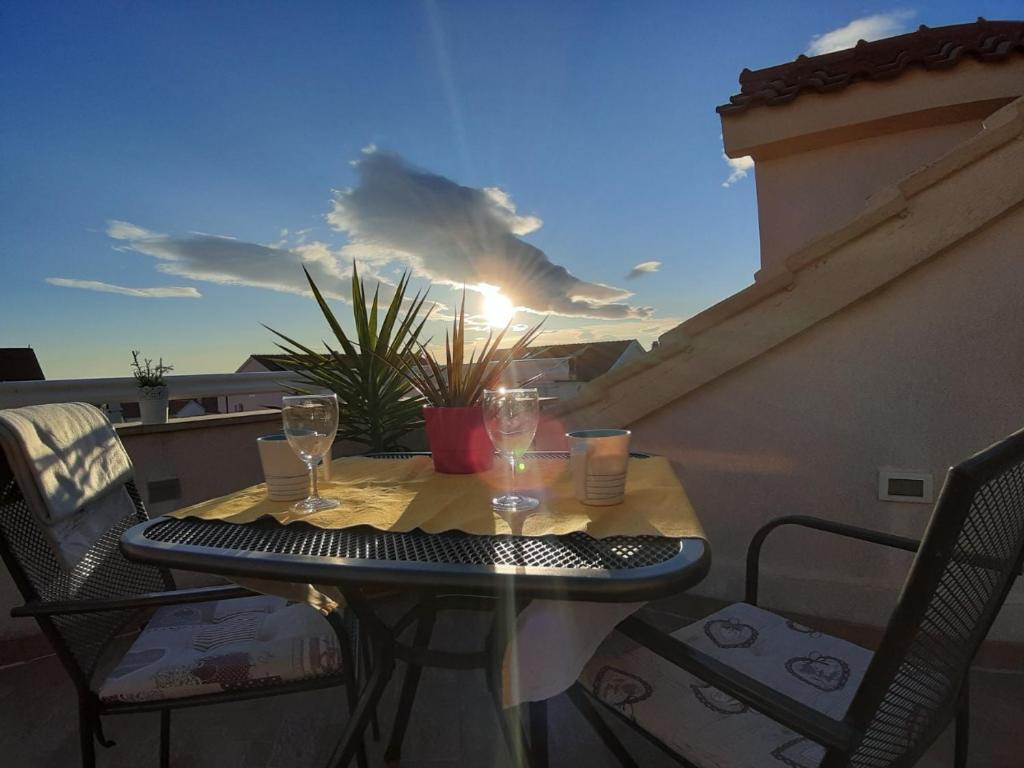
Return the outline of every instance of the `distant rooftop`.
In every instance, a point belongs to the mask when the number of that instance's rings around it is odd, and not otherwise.
[[[606,372],[613,366],[632,344],[639,344],[635,339],[625,340],[599,341],[578,343],[531,346],[527,348],[525,357],[537,359],[570,358],[575,380],[589,381]],[[283,371],[287,369],[279,363],[279,359],[291,357],[283,353],[254,354],[250,357],[269,371]]]
[[[26,347],[24,348],[0,348],[0,381],[40,381],[45,379],[33,348]]]
[[[615,340],[565,344],[531,346],[526,349],[526,357],[536,359],[571,358],[575,381],[589,381],[611,369],[631,344],[639,343],[635,340]]]
[[[261,364],[265,368],[269,371],[283,371],[288,370],[277,361],[281,358],[289,358],[294,356],[280,353],[262,354],[254,354],[249,357]]]
[[[739,78],[741,92],[731,97],[729,103],[716,108],[723,115],[742,112],[753,107],[785,105],[805,92],[828,93],[841,90],[859,81],[874,81],[897,78],[913,65],[929,69],[949,69],[969,57],[981,62],[1001,62],[1015,54],[1024,54],[1024,21],[989,21],[980,17],[976,22],[935,28],[921,26],[914,32],[871,42],[859,41],[855,47],[812,57],[801,55],[795,61],[758,70],[744,69]]]

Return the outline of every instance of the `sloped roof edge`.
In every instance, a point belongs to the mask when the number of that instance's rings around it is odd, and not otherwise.
[[[720,115],[731,115],[761,106],[780,106],[791,102],[805,92],[834,93],[858,82],[895,79],[914,66],[932,70],[952,68],[969,57],[981,62],[1001,62],[1016,53],[1024,53],[1024,21],[994,21],[978,18],[975,22],[934,28],[923,25],[913,32],[870,42],[860,40],[854,47],[815,56],[800,55],[793,61],[757,70],[744,69],[739,77],[741,92],[730,97],[729,103],[716,107]]]
[[[759,274],[756,282],[663,334],[659,348],[624,364],[587,384],[576,397],[555,405],[550,412],[576,424],[627,425],[777,346],[917,266],[1024,200],[1024,175],[1014,170],[1024,167],[1024,96],[986,118],[982,130],[941,157],[873,196],[859,215],[786,258],[784,267],[770,274]],[[953,190],[942,182],[960,171],[975,189]],[[976,203],[958,219],[948,213],[961,207],[964,195]],[[999,173],[1011,181],[996,194],[990,179]],[[1009,155],[983,162],[994,153]],[[829,279],[830,270],[842,279]]]

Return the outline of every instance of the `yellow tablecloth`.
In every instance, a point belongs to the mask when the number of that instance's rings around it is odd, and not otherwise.
[[[269,501],[263,484],[170,513],[174,517],[193,517],[244,524],[268,515],[285,524],[299,520],[323,528],[346,528],[365,524],[384,531],[406,532],[417,528],[429,533],[457,530],[477,535],[513,533],[534,536],[584,531],[595,537],[650,534],[671,537],[703,536],[703,531],[682,486],[665,458],[631,459],[624,503],[604,508],[584,505],[575,500],[567,459],[525,459],[525,469],[519,473],[518,489],[542,500],[539,508],[529,513],[502,516],[491,510],[489,499],[506,488],[511,473],[506,463],[497,461],[491,471],[475,475],[447,475],[434,472],[431,458],[377,459],[358,457],[336,459],[331,466],[331,482],[321,482],[320,495],[340,500],[340,507],[310,514],[293,512],[290,502]]]
[[[624,503],[608,507],[590,507],[575,501],[568,460],[527,458],[517,488],[542,500],[538,510],[503,517],[491,510],[490,499],[507,488],[509,467],[499,461],[491,471],[477,475],[447,475],[434,473],[431,458],[373,459],[359,457],[334,460],[331,467],[332,481],[320,484],[321,495],[340,500],[340,507],[311,514],[294,513],[289,502],[269,501],[263,484],[176,511],[170,516],[247,523],[269,515],[285,525],[300,520],[325,529],[367,525],[386,531],[406,532],[417,528],[430,533],[458,530],[477,535],[513,533],[534,536],[584,531],[595,537],[650,534],[671,537],[705,536],[691,504],[667,460],[658,458],[630,460]],[[641,604],[570,603],[537,600],[519,616],[502,665],[503,699],[505,706],[554,695],[572,684],[600,641]],[[307,603],[325,614],[346,602],[338,587],[238,578],[234,581],[250,589]],[[528,651],[540,642],[546,653]],[[559,671],[553,682],[552,668]]]

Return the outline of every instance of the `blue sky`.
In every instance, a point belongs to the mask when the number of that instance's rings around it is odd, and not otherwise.
[[[523,2],[63,3],[14,2],[0,8],[0,254],[3,269],[0,346],[34,346],[48,378],[127,375],[131,348],[172,361],[180,373],[234,371],[250,353],[273,350],[260,321],[312,343],[324,336],[323,322],[300,286],[303,261],[340,302],[353,255],[368,274],[392,282],[405,264],[413,266],[438,302],[454,306],[461,283],[488,282],[519,304],[518,323],[552,311],[550,340],[638,337],[644,342],[750,282],[759,260],[753,173],[723,187],[732,170],[723,159],[716,107],[736,91],[739,71],[776,64],[858,33],[892,35],[916,27],[1020,16],[1020,2],[886,4],[872,3]],[[500,253],[505,265],[475,260],[466,239]],[[630,280],[626,274],[644,261],[660,264]],[[459,223],[483,221],[485,231],[461,232]],[[483,295],[470,293],[470,310],[482,312]]]

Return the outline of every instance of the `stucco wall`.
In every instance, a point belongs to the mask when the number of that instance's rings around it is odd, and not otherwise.
[[[712,571],[696,592],[731,599],[741,598],[745,547],[755,529],[773,516],[790,513],[813,514],[907,535],[920,534],[930,511],[930,506],[877,501],[877,471],[883,465],[932,472],[938,490],[947,467],[1024,425],[1024,207],[1018,206],[996,222],[861,301],[762,356],[630,425],[637,446],[671,458],[710,534],[714,557]],[[799,532],[781,533],[765,550],[764,596],[769,606],[881,625],[886,620],[910,561],[909,555]],[[992,638],[1024,641],[1024,588],[1018,584],[994,629]]]
[[[934,160],[981,129],[982,120],[978,119],[946,125],[934,126],[874,137],[771,159],[757,160],[755,173],[756,177],[762,270],[768,272],[783,267],[784,258],[818,237],[833,230],[862,211],[866,201],[873,192],[890,186],[911,172]]]

